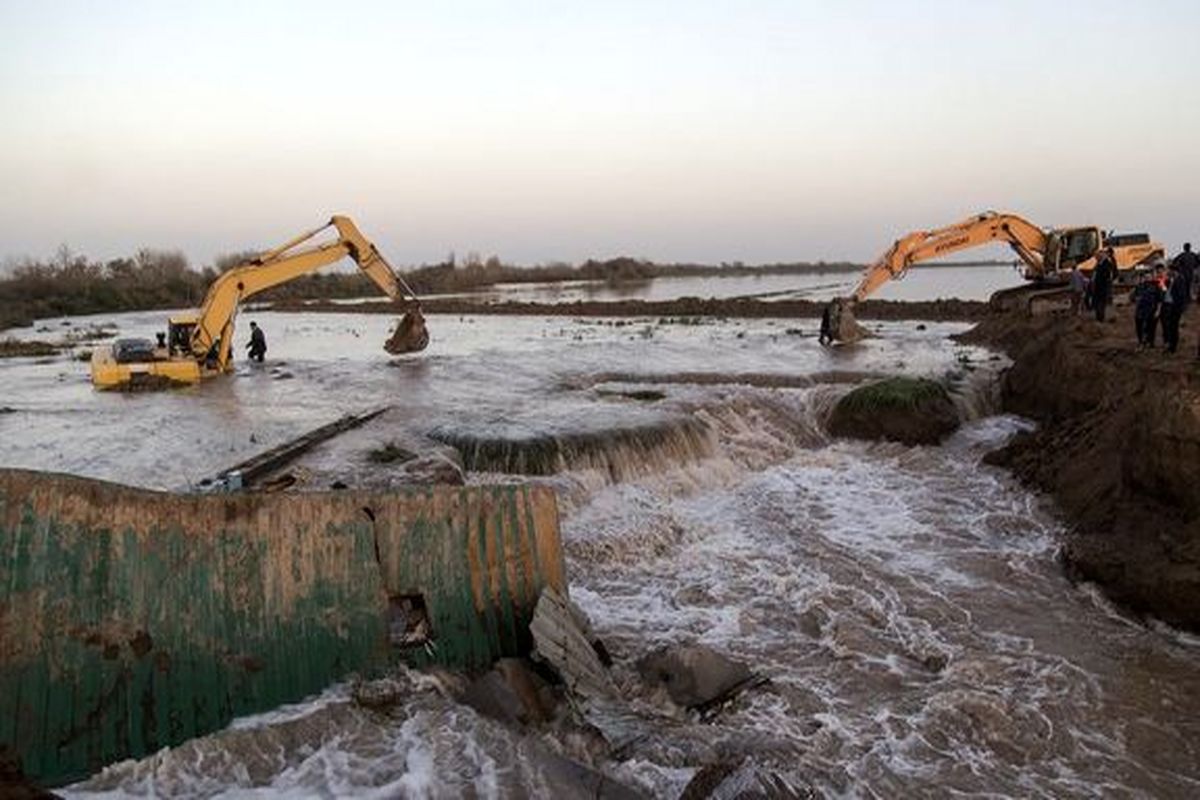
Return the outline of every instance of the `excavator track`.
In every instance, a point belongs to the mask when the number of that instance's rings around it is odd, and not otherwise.
[[[1070,311],[1072,302],[1072,289],[1067,285],[1039,282],[997,291],[992,296],[989,302],[991,308],[1002,313],[1024,311],[1033,316],[1040,316],[1056,313],[1065,313]]]

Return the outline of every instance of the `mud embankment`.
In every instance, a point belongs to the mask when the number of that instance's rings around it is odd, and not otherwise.
[[[422,300],[422,309],[427,314],[525,315],[538,316],[605,317],[820,318],[827,302],[814,300],[783,300],[770,302],[752,299],[686,298],[663,301],[626,300],[616,301],[579,301],[560,303],[519,302],[485,303],[465,297]],[[987,302],[950,299],[931,301],[902,301],[868,300],[857,305],[855,314],[862,319],[879,320],[976,321],[988,315]],[[388,301],[367,301],[356,303],[337,303],[326,301],[295,301],[274,303],[269,310],[287,311],[397,314],[396,306]]]
[[[991,462],[1009,466],[1023,481],[1053,493],[1071,526],[1063,550],[1069,571],[1077,578],[1096,582],[1119,604],[1191,630],[1200,630],[1200,370],[1195,352],[1196,310],[1188,311],[1179,354],[1137,350],[1129,308],[1122,308],[1108,324],[1081,317],[1022,318],[997,316],[980,324],[963,338],[1005,349],[1015,362],[1003,380],[1004,409],[1039,420],[1039,427],[989,456]]]

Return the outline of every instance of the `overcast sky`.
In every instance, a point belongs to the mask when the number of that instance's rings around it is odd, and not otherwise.
[[[1042,225],[1094,223],[1123,230],[1148,230],[1174,251],[1184,239],[1200,240],[1200,2],[1050,2],[510,2],[0,2],[0,257],[49,255],[60,243],[102,259],[144,246],[182,248],[197,265],[222,252],[273,245],[340,212],[350,214],[396,264],[433,262],[453,248],[528,263],[628,254],[663,261],[869,259],[905,230],[938,226],[987,207],[1013,210]]]

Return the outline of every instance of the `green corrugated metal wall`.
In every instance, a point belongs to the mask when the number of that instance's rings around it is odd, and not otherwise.
[[[178,496],[66,476],[0,469],[0,757],[16,757],[27,775],[51,785],[81,777],[114,760],[142,755],[222,727],[234,717],[302,699],[350,672],[372,673],[400,656],[418,664],[434,662],[462,668],[484,668],[497,657],[528,652],[528,622],[541,587],[566,588],[555,501],[549,489],[532,487],[439,487],[396,493],[342,492],[317,494]],[[430,645],[400,653],[387,640],[388,597],[422,595],[433,631]]]

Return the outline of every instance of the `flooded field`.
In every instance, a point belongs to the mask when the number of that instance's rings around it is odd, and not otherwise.
[[[573,281],[499,284],[466,294],[435,296],[468,298],[486,303],[519,302],[562,303],[581,301],[613,301],[624,300],[665,301],[688,297],[727,299],[734,298],[751,298],[763,300],[826,300],[850,294],[862,275],[856,270],[797,274],[780,274],[668,277],[611,284],[601,281]],[[955,298],[965,300],[986,300],[997,290],[1022,284],[1021,273],[1010,265],[916,267],[901,280],[889,282],[872,296],[878,299],[910,301]]]
[[[191,389],[153,394],[98,394],[88,384],[86,365],[64,357],[0,361],[0,464],[57,470],[158,488],[186,488],[204,476],[343,414],[391,403],[391,425],[439,437],[589,437],[595,448],[560,460],[557,473],[534,478],[558,488],[572,591],[615,658],[617,682],[647,709],[650,733],[613,759],[577,735],[519,734],[443,698],[430,678],[403,674],[408,698],[388,716],[354,706],[345,686],[143,760],[121,764],[67,792],[68,796],[562,797],[560,756],[566,754],[651,797],[676,797],[702,764],[733,760],[821,796],[1194,797],[1200,789],[1200,642],[1165,628],[1140,626],[1108,606],[1090,587],[1068,583],[1057,561],[1055,509],[980,457],[1027,423],[994,413],[991,397],[997,357],[947,339],[961,324],[881,323],[879,337],[854,347],[818,348],[814,320],[707,321],[693,326],[655,321],[432,316],[430,348],[419,357],[391,360],[380,349],[390,321],[381,315],[253,314],[268,335],[268,362]],[[898,373],[947,379],[970,421],[942,447],[931,448],[828,440],[821,423],[835,398],[869,375]],[[751,664],[771,679],[704,723],[640,689],[631,664],[658,644],[699,641]],[[128,335],[150,335],[166,316],[160,313],[98,316]],[[372,433],[370,425],[355,433],[364,451],[337,450],[348,473],[362,472]],[[512,479],[481,459],[470,481]],[[631,429],[661,432],[640,448],[618,434]]]

